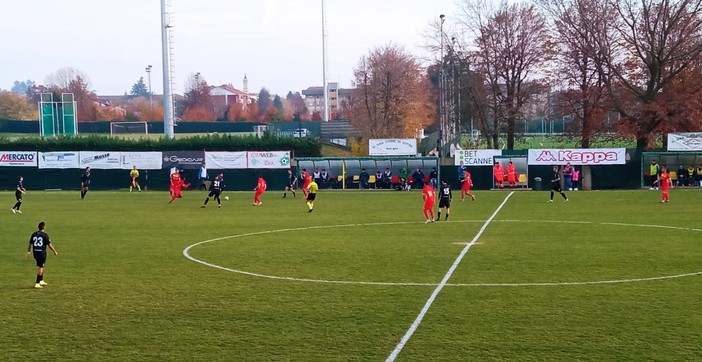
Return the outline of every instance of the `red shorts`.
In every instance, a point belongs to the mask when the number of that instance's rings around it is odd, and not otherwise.
[[[434,206],[435,202],[433,200],[429,202],[425,201],[424,206],[424,210],[432,210]]]
[[[469,191],[471,190],[471,186],[470,183],[464,182],[461,188],[462,191]]]

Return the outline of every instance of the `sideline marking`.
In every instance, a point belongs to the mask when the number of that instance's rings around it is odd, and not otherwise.
[[[321,279],[303,278],[271,275],[241,270],[222,266],[197,259],[189,254],[190,250],[197,246],[218,241],[272,233],[307,230],[311,229],[364,226],[414,224],[419,223],[414,221],[399,221],[397,222],[388,222],[353,224],[347,224],[291,228],[254,232],[216,238],[198,242],[187,247],[183,251],[183,255],[190,260],[209,267],[239,274],[268,279],[326,284],[385,286],[437,286],[437,283],[417,282],[388,282],[352,281]],[[565,281],[557,282],[526,282],[504,283],[445,283],[449,287],[510,287],[553,286],[569,286],[615,284],[673,279],[702,275],[702,271],[670,275],[621,279],[572,282]],[[503,219],[505,220],[493,220],[493,222],[520,222],[576,224],[611,225],[618,226],[660,228],[685,231],[702,232],[702,229],[672,226],[645,224],[615,223],[604,223],[585,221],[551,220],[529,220]],[[447,223],[477,223],[484,222],[483,220],[452,220]],[[469,242],[462,242],[461,245],[465,245]],[[480,245],[480,241],[473,244]]]
[[[465,246],[439,284],[435,289],[414,321],[401,340],[386,360],[386,362],[393,362],[402,350],[404,346],[412,336],[421,323],[426,313],[429,309],[440,292],[446,284],[468,251],[476,242],[509,199],[514,193],[512,190],[493,213],[485,222],[476,235],[469,244]]]

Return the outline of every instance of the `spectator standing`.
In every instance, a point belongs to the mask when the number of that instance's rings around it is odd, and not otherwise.
[[[382,177],[383,173],[379,170],[377,170],[375,176],[375,183],[374,185],[376,189],[378,189],[382,188]]]
[[[699,165],[696,170],[696,180],[698,184],[698,186],[702,187],[702,165]]]
[[[658,179],[658,175],[660,171],[660,167],[656,162],[655,160],[651,160],[651,164],[649,167],[649,175],[650,183],[651,185],[649,190],[658,190],[658,185],[657,187]]]
[[[368,189],[368,185],[369,179],[370,176],[365,168],[362,168],[359,178],[360,184],[360,188],[363,189]]]
[[[207,191],[208,189],[207,182],[209,178],[209,177],[205,162],[203,162],[198,172],[198,178],[200,182],[200,184],[198,190],[203,190]]]
[[[569,162],[564,166],[563,170],[564,188],[569,190],[570,192],[573,189],[572,182],[573,169]]]
[[[438,186],[438,173],[435,167],[432,167],[432,169],[429,176],[431,185],[432,185],[436,190]]]
[[[578,183],[580,180],[580,171],[575,168],[573,168],[573,174],[572,179],[573,185],[573,190],[577,191],[578,189]]]
[[[693,186],[696,178],[696,171],[693,165],[690,165],[687,170],[686,181],[686,186]]]

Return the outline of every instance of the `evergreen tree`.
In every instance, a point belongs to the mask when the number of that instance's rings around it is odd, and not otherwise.
[[[149,90],[148,90],[143,77],[139,77],[141,78],[132,86],[130,94],[132,98],[141,97],[148,97],[149,95]]]

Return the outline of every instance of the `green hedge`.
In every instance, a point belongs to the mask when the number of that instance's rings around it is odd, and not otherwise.
[[[0,151],[38,151],[42,152],[53,151],[162,151],[185,150],[232,151],[256,151],[293,150],[295,157],[321,157],[321,142],[315,138],[282,138],[268,134],[260,138],[253,136],[235,136],[214,134],[205,136],[196,136],[184,138],[170,139],[161,138],[157,139],[140,139],[136,140],[127,138],[92,135],[85,137],[24,138],[14,139],[0,137]]]

